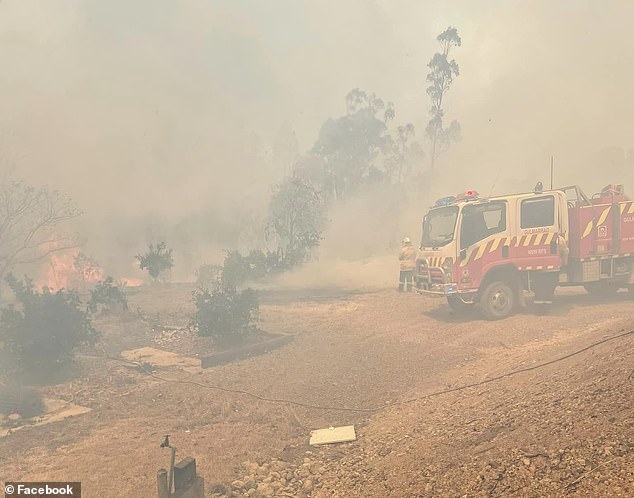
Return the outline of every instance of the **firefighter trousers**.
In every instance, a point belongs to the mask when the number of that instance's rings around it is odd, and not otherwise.
[[[413,270],[401,270],[400,273],[399,291],[402,292],[405,290],[409,292],[413,290]]]

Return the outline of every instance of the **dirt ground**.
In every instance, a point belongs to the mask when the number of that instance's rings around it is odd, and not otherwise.
[[[634,299],[627,292],[601,303],[578,291],[562,291],[549,315],[527,311],[500,322],[486,322],[476,314],[465,317],[453,315],[441,300],[384,290],[307,289],[302,291],[268,291],[261,295],[261,327],[268,332],[295,335],[290,345],[263,355],[199,371],[166,365],[154,365],[154,376],[117,358],[130,349],[149,347],[194,357],[197,349],[210,349],[183,329],[192,310],[191,289],[183,284],[156,288],[136,288],[129,297],[130,314],[100,318],[95,325],[103,334],[101,346],[81,354],[74,378],[41,389],[46,396],[92,409],[89,413],[50,424],[25,428],[0,439],[0,481],[81,480],[85,497],[156,497],[156,471],[168,464],[169,453],[159,447],[166,433],[177,448],[177,458],[195,456],[200,474],[205,478],[207,496],[365,497],[464,496],[634,496],[634,335],[617,338],[546,366],[492,381],[497,376],[560,358],[599,341],[634,329]],[[357,441],[325,447],[308,446],[312,429],[355,424]],[[246,394],[217,390],[213,386],[297,403],[269,402]]]

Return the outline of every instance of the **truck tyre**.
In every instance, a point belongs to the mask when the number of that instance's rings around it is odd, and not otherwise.
[[[516,297],[512,287],[507,283],[503,281],[494,281],[487,286],[481,296],[480,300],[480,304],[484,317],[488,320],[497,320],[505,318],[511,315],[514,309]]]
[[[459,296],[455,295],[447,295],[447,301],[449,306],[454,312],[459,313],[465,313],[474,306],[470,303],[465,303]]]

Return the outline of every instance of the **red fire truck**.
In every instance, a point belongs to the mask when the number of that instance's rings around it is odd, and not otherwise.
[[[590,198],[577,186],[545,191],[539,182],[533,192],[487,198],[482,198],[473,190],[457,196],[440,199],[424,218],[422,238],[417,260],[415,277],[418,293],[446,297],[451,308],[459,311],[478,303],[486,319],[499,319],[509,316],[524,299],[524,291],[534,292],[536,304],[550,304],[557,286],[583,286],[591,294],[610,294],[624,287],[634,293],[634,202],[624,195],[623,185],[610,185]]]

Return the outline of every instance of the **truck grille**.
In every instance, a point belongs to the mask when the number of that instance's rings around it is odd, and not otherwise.
[[[430,268],[429,271],[432,284],[433,283],[444,283],[443,271],[439,268]]]

